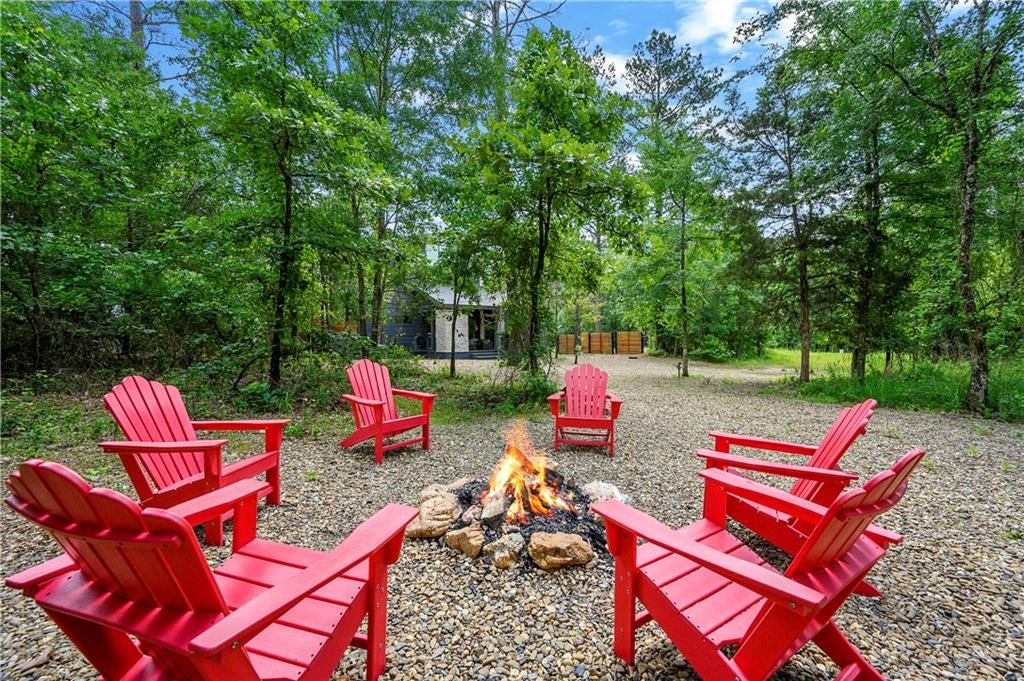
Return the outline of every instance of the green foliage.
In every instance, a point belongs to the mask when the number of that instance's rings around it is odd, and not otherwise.
[[[713,335],[705,335],[701,341],[701,346],[692,354],[697,358],[716,363],[721,363],[726,362],[734,356],[725,343]]]
[[[889,377],[878,371],[868,371],[863,381],[851,380],[847,372],[835,370],[814,379],[797,389],[800,395],[811,399],[830,402],[853,403],[872,397],[885,407],[926,410],[959,411],[963,409],[969,366],[963,362],[920,362],[903,370],[893,372]],[[991,415],[1010,422],[1024,422],[1024,363],[1019,360],[1007,360],[994,363],[991,375]]]

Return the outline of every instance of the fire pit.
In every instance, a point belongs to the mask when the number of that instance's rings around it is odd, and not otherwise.
[[[608,498],[625,499],[615,486],[602,482],[593,482],[580,487],[564,476],[555,462],[548,460],[544,451],[534,449],[526,432],[525,424],[519,420],[506,429],[504,453],[488,480],[460,479],[444,485],[431,485],[420,492],[420,516],[406,529],[409,537],[442,538],[449,547],[476,559],[482,555],[496,567],[506,568],[518,563],[529,564],[522,555],[524,550],[534,564],[548,570],[573,565],[587,564],[595,558],[595,551],[605,552],[605,534],[601,518],[590,513],[590,504]]]

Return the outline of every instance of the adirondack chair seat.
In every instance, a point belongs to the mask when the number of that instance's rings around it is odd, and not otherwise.
[[[550,411],[555,420],[553,449],[558,452],[562,444],[607,447],[610,457],[614,457],[614,427],[623,403],[622,398],[606,391],[608,374],[589,364],[582,364],[565,373],[565,389],[548,397]],[[561,412],[561,406],[564,401],[565,409]]]
[[[356,362],[346,372],[354,393],[341,396],[352,407],[355,426],[354,432],[338,444],[343,447],[348,448],[370,439],[374,440],[375,464],[383,463],[383,452],[420,443],[425,451],[430,449],[430,415],[436,395],[414,391],[392,388],[388,367],[364,359]],[[395,400],[396,396],[421,401],[421,413],[403,417],[398,416]],[[411,430],[421,428],[421,437],[398,442],[385,443],[386,438]]]
[[[614,647],[616,655],[628,664],[635,662],[635,628],[656,621],[703,679],[755,681],[768,678],[805,645],[812,641],[839,666],[838,680],[871,679],[884,679],[839,630],[832,617],[899,535],[871,524],[874,518],[896,504],[905,492],[907,478],[925,454],[916,449],[861,488],[847,490],[828,508],[722,470],[704,470],[706,518],[674,531],[642,512],[616,501],[598,502],[591,509],[605,518],[610,552],[615,558],[615,606]],[[783,574],[726,529],[726,496],[736,495],[812,523],[814,527]],[[638,613],[635,608],[636,598],[645,608]]]
[[[168,509],[144,508],[115,491],[91,487],[83,478],[59,464],[35,460],[26,462],[9,479],[7,505],[54,536],[68,553],[6,579],[6,584],[31,596],[70,638],[106,681],[198,680],[270,681],[328,681],[345,651],[352,646],[367,649],[367,679],[373,681],[385,668],[387,566],[397,561],[406,525],[419,513],[415,508],[392,503],[359,525],[343,542],[328,553],[255,538],[257,498],[268,484],[253,480],[242,481]],[[235,510],[232,556],[211,571],[189,526],[223,513],[228,507]],[[358,632],[363,620],[367,622],[365,635]]]
[[[128,376],[104,396],[103,403],[128,440],[99,443],[102,450],[119,456],[143,506],[159,508],[168,508],[200,495],[222,488],[248,478],[264,475],[269,486],[261,495],[271,504],[280,505],[280,454],[284,428],[291,419],[191,420],[178,388],[139,376]],[[241,431],[262,432],[264,436],[264,452],[224,466],[222,451],[228,440],[197,439],[197,431]],[[205,539],[208,544],[219,545],[223,542],[223,523],[232,516],[230,511],[206,523]]]

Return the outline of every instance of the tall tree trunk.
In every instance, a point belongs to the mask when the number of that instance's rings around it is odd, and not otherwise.
[[[864,189],[865,213],[864,229],[865,243],[863,254],[859,264],[857,296],[854,313],[855,327],[855,336],[851,362],[851,376],[854,380],[863,381],[865,377],[867,356],[869,351],[869,333],[870,315],[875,277],[875,266],[880,255],[881,241],[881,187],[878,144],[879,124],[875,122],[868,135],[868,145],[865,156],[865,175],[867,179]]]
[[[358,331],[359,335],[368,336],[368,325],[366,301],[366,284],[365,269],[361,262],[356,265],[357,283],[357,312],[359,327]]]
[[[687,292],[687,281],[686,258],[688,245],[686,231],[686,203],[684,199],[680,207],[680,298],[681,338],[682,343],[681,352],[681,375],[688,378],[689,318]]]
[[[144,53],[145,49],[145,40],[144,35],[145,19],[141,0],[129,0],[129,8],[130,30],[131,40],[138,49]],[[137,69],[141,66],[137,64]]]
[[[456,279],[455,286],[453,286],[453,302],[450,331],[450,352],[449,373],[450,377],[455,377],[456,373],[456,358],[455,360],[456,344],[457,321],[460,296]]]
[[[283,339],[285,331],[285,319],[287,292],[289,286],[292,263],[292,242],[291,238],[292,222],[292,197],[293,189],[292,178],[282,161],[278,166],[282,174],[285,194],[284,214],[282,221],[282,246],[279,261],[277,290],[275,294],[274,317],[269,368],[269,384],[275,388],[280,386],[281,378],[281,361],[283,353]],[[288,136],[286,135],[285,149],[287,154],[288,144]]]
[[[545,195],[538,198],[538,213],[537,217],[538,225],[536,259],[530,281],[530,303],[527,345],[528,368],[531,373],[537,373],[539,369],[539,359],[538,344],[540,333],[540,294],[549,235],[551,202],[550,179],[547,179],[547,190]]]
[[[978,311],[973,285],[972,262],[972,246],[976,222],[977,168],[979,154],[978,127],[975,118],[971,117],[967,122],[961,147],[960,210],[959,222],[960,240],[958,263],[960,274],[957,284],[965,319],[971,365],[970,383],[965,406],[970,412],[981,413],[986,408],[988,400],[988,352],[985,323]]]
[[[810,326],[810,299],[808,265],[808,250],[804,232],[800,225],[797,204],[792,204],[791,209],[791,217],[796,238],[800,317],[800,338],[801,346],[800,369],[800,382],[809,382]]]
[[[502,0],[490,0],[492,55],[494,67],[495,109],[498,120],[504,120],[507,114],[506,73],[507,63],[507,44],[501,22],[501,12]]]
[[[581,308],[579,299],[577,295],[574,302],[574,364],[578,364],[579,354],[579,348],[581,344]]]
[[[372,337],[375,342],[382,343],[383,339],[383,307],[386,270],[386,266],[384,262],[378,260],[374,266],[372,287],[371,315]],[[378,217],[377,232],[378,243],[383,243],[387,233],[386,216],[382,210]]]

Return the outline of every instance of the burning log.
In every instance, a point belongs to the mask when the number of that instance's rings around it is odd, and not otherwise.
[[[488,488],[480,502],[486,512],[488,505],[500,499],[510,499],[505,516],[506,521],[522,524],[528,521],[530,514],[546,516],[559,509],[575,512],[574,506],[560,495],[559,488],[560,478],[548,475],[546,453],[534,449],[527,435],[524,421],[516,421],[505,433],[506,443],[503,457],[490,477]]]

